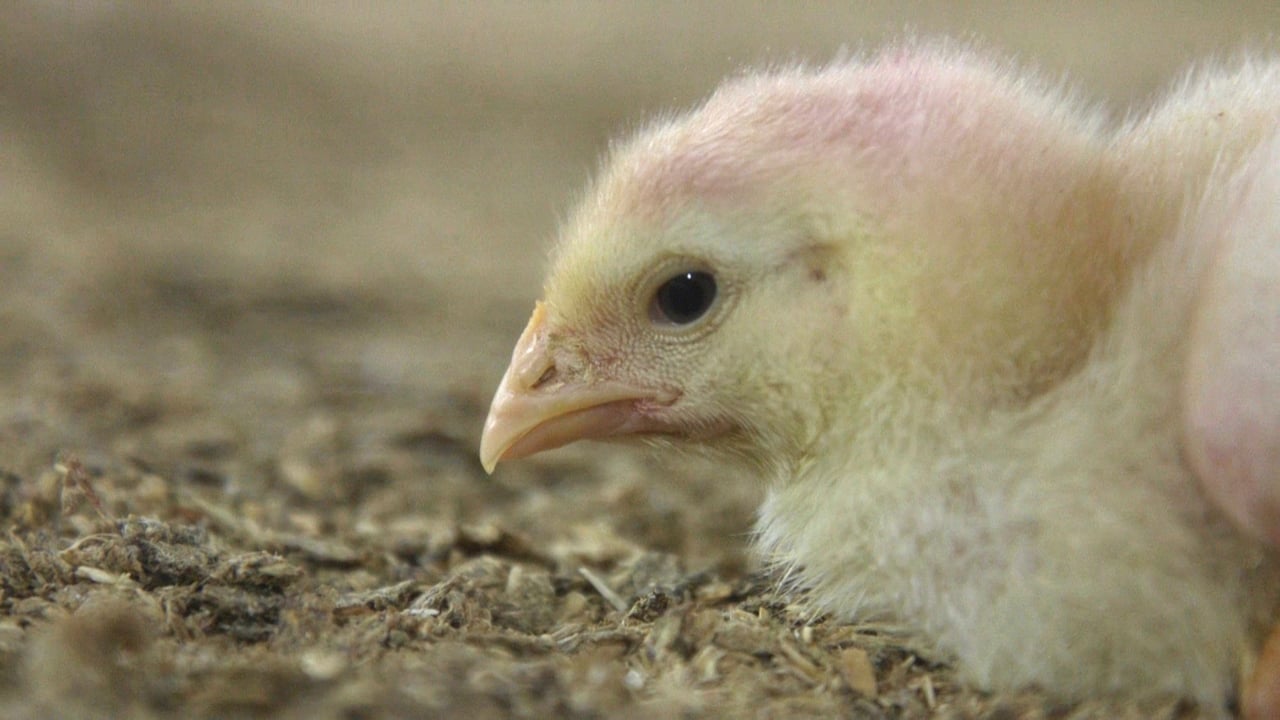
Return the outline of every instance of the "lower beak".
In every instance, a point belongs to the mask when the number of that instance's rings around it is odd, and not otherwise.
[[[530,455],[578,440],[644,432],[654,425],[639,411],[644,407],[667,405],[675,400],[675,394],[611,380],[587,381],[568,376],[557,366],[552,349],[549,345],[543,304],[539,302],[515,347],[510,364],[494,396],[481,440],[480,459],[486,472],[492,472],[498,462]]]

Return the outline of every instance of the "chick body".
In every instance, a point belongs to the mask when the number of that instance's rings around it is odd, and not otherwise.
[[[521,441],[534,450],[573,439],[562,432],[540,444],[519,439],[561,415],[608,409],[609,435],[659,437],[663,444],[744,460],[769,482],[758,525],[758,546],[789,583],[806,589],[815,605],[844,619],[890,618],[915,628],[977,685],[998,690],[1036,685],[1070,700],[1104,694],[1185,696],[1224,712],[1241,674],[1276,616],[1280,578],[1263,499],[1280,505],[1279,397],[1257,402],[1258,416],[1221,433],[1222,399],[1278,388],[1277,369],[1224,362],[1234,344],[1262,358],[1279,358],[1280,276],[1280,64],[1253,63],[1234,71],[1196,74],[1152,113],[1114,129],[1066,95],[1001,62],[950,47],[908,44],[860,62],[751,75],[731,81],[694,112],[654,125],[618,149],[563,234],[540,309],[517,350],[485,431],[493,461]],[[685,328],[652,323],[654,283],[691,264],[714,273],[723,285],[705,320]],[[1254,463],[1241,470],[1202,460],[1237,441]],[[1248,265],[1260,273],[1255,294],[1234,293],[1232,279]],[[556,398],[553,410],[512,411],[544,395]],[[1226,328],[1251,328],[1257,315],[1264,329],[1238,340]]]
[[[847,618],[882,615],[906,621],[959,659],[962,670],[981,686],[1006,689],[1035,684],[1076,699],[1106,693],[1188,695],[1213,709],[1230,697],[1240,668],[1274,618],[1278,573],[1273,549],[1240,532],[1211,501],[1185,457],[1181,394],[1193,316],[1230,212],[1247,185],[1280,170],[1280,75],[1274,66],[1250,66],[1232,75],[1200,76],[1150,117],[1137,121],[1106,143],[1097,177],[1114,177],[1115,202],[1084,209],[1109,217],[1108,235],[1119,242],[1109,261],[1126,269],[1107,320],[1097,333],[1078,338],[1088,354],[1079,366],[1024,405],[992,406],[975,422],[974,407],[930,406],[925,417],[880,421],[871,447],[825,448],[796,478],[778,478],[760,514],[760,546],[825,608]],[[1280,194],[1262,195],[1261,203],[1280,204]],[[902,393],[886,388],[891,403],[902,403]],[[1079,264],[1062,266],[1063,273],[1082,271]]]

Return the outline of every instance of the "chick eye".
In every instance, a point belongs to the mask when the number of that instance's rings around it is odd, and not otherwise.
[[[657,321],[678,325],[685,325],[693,322],[703,316],[711,306],[716,296],[717,288],[715,278],[709,273],[698,271],[686,271],[673,276],[660,286],[656,292],[651,307],[651,316]]]

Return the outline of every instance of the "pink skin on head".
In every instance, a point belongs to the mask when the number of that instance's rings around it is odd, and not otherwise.
[[[997,172],[1007,153],[1032,152],[1041,139],[1037,133],[1023,133],[1015,119],[1028,114],[1021,98],[994,91],[999,68],[957,62],[945,51],[905,46],[866,64],[840,63],[813,74],[799,69],[742,78],[720,88],[702,107],[673,123],[652,129],[621,149],[613,158],[614,175],[626,182],[627,190],[616,194],[618,211],[639,217],[665,212],[689,197],[729,205],[808,181],[834,186],[850,180],[848,169],[858,167],[862,181],[852,189],[868,207],[882,207],[888,197],[920,177],[943,176],[950,171],[939,159],[961,160],[960,147],[967,170],[984,167]],[[1051,108],[1031,107],[1032,114],[1056,112]],[[976,133],[982,142],[963,142]],[[975,156],[974,146],[985,148],[985,154]]]

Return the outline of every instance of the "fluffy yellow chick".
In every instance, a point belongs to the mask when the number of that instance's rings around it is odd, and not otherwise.
[[[613,149],[599,177],[563,230],[545,289],[493,401],[481,444],[484,467],[584,438],[643,439],[732,460],[765,477],[769,490],[758,520],[758,547],[817,607],[843,618],[889,617],[914,626],[981,688],[1009,689],[1035,685],[1067,700],[1103,695],[1188,697],[1213,712],[1227,712],[1276,615],[1280,583],[1280,282],[1280,64],[1251,64],[1229,73],[1198,74],[1147,117],[1113,129],[1065,94],[1003,62],[949,46],[910,44],[820,69],[786,69],[732,79],[690,113],[658,122]],[[1257,718],[1279,709],[1280,652],[1256,671],[1245,709]]]

